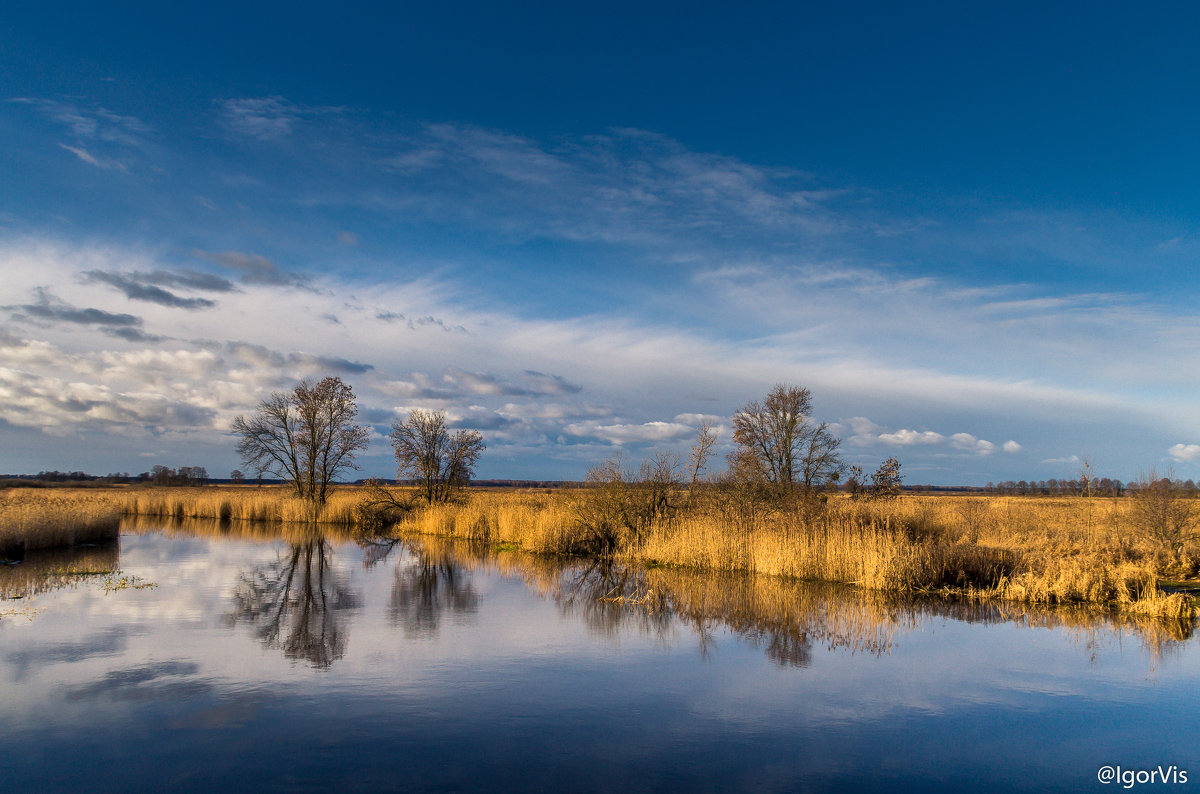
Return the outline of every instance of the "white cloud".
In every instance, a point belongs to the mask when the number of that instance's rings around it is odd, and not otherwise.
[[[944,435],[931,431],[918,432],[914,430],[902,429],[892,433],[886,433],[878,435],[875,440],[893,446],[910,446],[919,444],[923,445],[943,443],[946,439]]]
[[[967,433],[957,433],[950,436],[950,443],[957,449],[972,452],[983,455],[991,454],[995,449],[995,444],[986,440],[978,439],[972,435]]]
[[[868,446],[879,443],[891,446],[912,447],[949,445],[957,450],[984,455],[988,455],[995,451],[996,445],[992,442],[977,438],[972,434],[961,432],[947,436],[934,431],[918,431],[910,429],[902,429],[892,432],[875,434],[879,427],[862,417],[851,420],[856,426],[865,430],[870,427],[869,432],[857,433],[850,438],[850,442],[857,446]],[[1014,441],[1009,441],[1002,448],[1007,452],[1016,452],[1022,448]]]
[[[1081,460],[1078,455],[1073,455],[1069,456],[1045,459],[1041,462],[1044,464],[1058,465],[1069,464],[1077,464],[1081,462]]]
[[[226,127],[236,133],[266,141],[278,140],[290,134],[294,125],[301,115],[301,110],[281,97],[271,97],[230,99],[221,104],[222,120]]]
[[[713,425],[719,425],[726,418],[711,414],[689,413],[679,413],[674,418],[675,422],[697,427],[701,424],[706,422]]]
[[[850,418],[845,421],[855,435],[868,434],[875,433],[882,429],[876,424],[867,418],[859,416]]]
[[[653,421],[640,424],[619,424],[601,425],[595,421],[568,424],[563,430],[572,435],[599,438],[616,445],[645,442],[663,442],[679,440],[691,436],[695,431],[694,427],[676,422]]]
[[[1003,451],[1011,454],[1019,452],[1023,449],[1022,445],[1014,440],[1005,441],[1002,447]]]
[[[1200,444],[1189,444],[1177,443],[1168,450],[1168,454],[1174,459],[1178,461],[1195,461],[1200,460]]]
[[[911,456],[949,450],[985,455],[998,446],[972,434],[885,427],[866,417],[877,411],[890,417],[906,414],[928,426],[947,410],[1004,418],[1019,416],[1091,426],[1114,417],[1146,417],[1145,408],[1108,393],[1042,382],[904,368],[904,359],[886,363],[839,349],[831,356],[809,344],[787,344],[786,336],[739,341],[632,319],[595,316],[547,320],[521,317],[501,306],[457,301],[453,283],[394,279],[351,284],[315,277],[307,291],[276,283],[248,283],[222,292],[217,307],[198,313],[146,302],[136,304],[138,328],[161,341],[128,342],[79,332],[79,325],[16,317],[39,286],[54,285],[60,311],[93,309],[120,318],[131,309],[128,297],[100,283],[81,282],[76,276],[88,271],[158,273],[172,264],[166,255],[128,250],[27,243],[0,247],[0,266],[7,278],[0,286],[0,364],[45,387],[34,404],[10,403],[5,419],[29,427],[96,427],[112,433],[124,423],[134,433],[157,432],[168,423],[166,404],[179,404],[181,427],[213,444],[230,444],[223,432],[234,415],[249,410],[270,391],[288,387],[301,377],[340,371],[353,385],[363,408],[387,418],[398,401],[455,411],[462,419],[486,427],[492,454],[501,455],[499,440],[533,459],[586,454],[565,446],[684,442],[703,418],[719,419],[781,380],[794,380],[814,389],[819,417],[846,403],[850,446],[888,445],[908,448]],[[448,335],[439,324],[409,326],[376,319],[388,312],[406,317],[437,317],[473,332]],[[110,396],[86,395],[66,384],[85,382],[107,388]],[[103,403],[78,410],[79,403],[56,404],[53,394]],[[332,327],[318,318],[337,313],[343,324]],[[117,410],[126,399],[135,410]]]

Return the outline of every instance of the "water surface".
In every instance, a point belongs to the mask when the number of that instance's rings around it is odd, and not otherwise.
[[[720,576],[539,558],[419,537],[401,544],[364,544],[307,533],[198,525],[164,529],[127,527],[118,544],[5,567],[0,580],[0,607],[0,778],[8,790],[561,790],[1092,790],[1100,767],[1189,770],[1189,787],[1200,779],[1200,730],[1195,724],[1200,666],[1190,627],[1086,612],[901,599],[844,588],[743,576]]]

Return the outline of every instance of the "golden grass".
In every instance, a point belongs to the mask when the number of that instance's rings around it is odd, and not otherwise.
[[[661,616],[673,616],[694,628],[702,644],[715,626],[724,626],[763,648],[779,664],[805,663],[808,649],[818,645],[856,653],[883,654],[890,652],[895,635],[916,629],[923,619],[947,617],[968,622],[1003,623],[1067,629],[1086,644],[1099,627],[1134,635],[1156,651],[1192,637],[1191,620],[1166,620],[1129,611],[1112,611],[1100,605],[1035,605],[995,599],[913,597],[907,593],[804,581],[784,577],[636,565],[511,551],[510,545],[415,534],[405,540],[425,558],[474,570],[483,569],[521,578],[534,590],[553,599],[567,612],[579,611],[594,629],[610,633],[631,622],[650,634],[670,626]]]
[[[118,533],[119,520],[125,504],[123,493],[116,489],[53,489],[12,489],[0,494],[0,552],[23,547],[25,551],[116,539]]]
[[[1127,500],[1110,498],[1055,498],[1003,496],[907,495],[896,500],[859,503],[836,495],[825,504],[738,520],[702,499],[668,519],[654,522],[641,540],[625,539],[614,551],[622,561],[714,571],[737,571],[852,584],[878,591],[947,593],[974,599],[997,599],[1036,604],[1101,603],[1134,614],[1190,618],[1194,608],[1188,595],[1161,593],[1156,584],[1161,575],[1195,576],[1200,558],[1195,548],[1185,548],[1182,562],[1169,560],[1138,537]],[[90,489],[85,492],[42,491],[5,494],[5,525],[27,533],[44,533],[39,527],[87,525],[95,517],[111,522],[115,509],[145,520],[210,519],[228,535],[236,527],[263,523],[354,528],[365,496],[362,488],[338,487],[320,513],[282,487],[211,486],[200,488]],[[463,502],[420,509],[401,520],[396,530],[508,544],[538,554],[576,553],[583,550],[576,500],[587,498],[586,490],[551,491],[470,491]]]
[[[766,515],[740,522],[700,509],[654,525],[642,543],[626,545],[617,552],[622,560],[714,571],[744,571],[786,577],[848,583],[883,591],[941,592],[976,599],[999,599],[1038,604],[1101,603],[1136,614],[1190,619],[1194,605],[1186,595],[1162,593],[1157,586],[1163,561],[1156,551],[1141,544],[1129,519],[1127,502],[1117,499],[1059,499],[935,495],[865,503],[835,497],[822,509]],[[535,553],[567,553],[577,548],[578,530],[572,503],[579,493],[504,493],[473,493],[467,503],[435,506],[402,521],[398,530],[511,544]]]
[[[355,523],[355,508],[363,500],[359,490],[351,487],[335,487],[327,504],[318,510],[310,502],[293,497],[290,489],[280,486],[206,486],[208,487],[150,488],[129,491],[124,510],[131,515],[176,519],[205,518],[226,521],[245,521],[275,523],[311,523],[350,526]]]

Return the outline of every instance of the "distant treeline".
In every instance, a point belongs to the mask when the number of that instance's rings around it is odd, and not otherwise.
[[[470,479],[462,484],[468,487],[493,488],[540,489],[575,488],[582,487],[586,484],[581,481],[568,481],[556,480],[552,481],[538,480],[492,479]],[[419,481],[412,479],[375,479],[374,481],[384,485],[405,486],[419,486]],[[365,484],[369,480],[361,479],[353,483],[359,485]]]
[[[176,469],[156,464],[150,471],[134,475],[127,472],[116,472],[103,475],[94,475],[81,471],[62,472],[58,471],[41,471],[36,474],[0,474],[0,487],[40,487],[58,485],[83,486],[100,486],[118,484],[142,483],[167,486],[181,486],[200,485],[212,482],[204,466],[182,466]]]
[[[1016,481],[1010,480],[996,483],[988,482],[983,491],[989,493],[1008,495],[1085,496],[1121,496],[1130,491],[1136,491],[1139,487],[1138,483],[1125,483],[1118,479],[1093,477],[1089,479],[1081,477],[1073,479],[1024,480]],[[1179,491],[1190,496],[1200,495],[1200,487],[1191,479],[1184,481],[1176,479],[1158,478],[1147,484],[1160,483],[1169,484]]]

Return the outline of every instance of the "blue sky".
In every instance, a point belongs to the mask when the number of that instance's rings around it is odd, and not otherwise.
[[[302,377],[336,373],[356,387],[363,413],[377,429],[362,472],[389,474],[388,424],[413,407],[443,408],[460,425],[482,429],[489,445],[480,476],[571,479],[619,449],[635,460],[657,445],[683,450],[704,416],[727,426],[730,413],[782,380],[811,387],[816,417],[835,425],[848,460],[870,468],[894,453],[910,482],[946,484],[1073,476],[1087,457],[1101,473],[1130,480],[1149,468],[1200,477],[1197,137],[1200,58],[1193,43],[1199,12],[1185,4],[928,4],[694,5],[442,5],[295,7],[286,15],[254,5],[45,4],[8,10],[0,39],[0,421],[0,470],[142,471],[153,465],[203,465],[221,475],[238,464],[227,428],[233,417]]]

